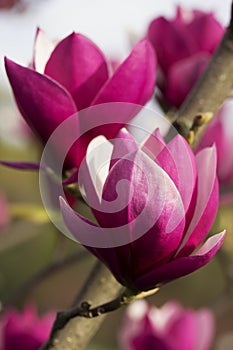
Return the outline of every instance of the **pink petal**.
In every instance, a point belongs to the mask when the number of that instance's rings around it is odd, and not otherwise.
[[[160,133],[159,129],[156,129],[143,143],[141,147],[144,152],[165,170],[166,173],[168,174],[175,184],[178,189],[179,180],[179,177],[176,165],[172,155],[166,145]]]
[[[127,155],[128,154],[138,150],[138,146],[135,141],[131,134],[125,129],[121,129],[118,133],[114,139],[114,146],[111,158],[110,169],[111,169],[114,164],[120,159]]]
[[[149,27],[148,32],[148,37],[152,44],[155,50],[158,57],[158,62],[162,69],[166,73],[173,64],[178,61],[189,56],[194,54],[197,50],[197,45],[192,38],[192,36],[186,29],[185,25],[181,22],[174,21],[168,20],[163,17],[159,17],[152,21]]]
[[[232,146],[232,122],[233,100],[231,99],[227,99],[214,118],[211,122],[204,134],[197,148],[197,151],[206,147],[211,146],[215,143],[217,151],[218,164],[217,167],[218,178],[221,185],[226,185],[232,182],[233,176],[233,155],[229,150]]]
[[[134,274],[139,274],[147,269],[152,265],[164,259],[168,259],[179,244],[183,233],[184,223],[184,212],[182,203],[180,199],[178,191],[168,175],[162,169],[142,153],[139,151],[120,160],[113,166],[105,183],[103,194],[102,211],[93,211],[96,217],[101,226],[106,227],[118,227],[118,235],[120,235],[121,229],[126,225],[127,229],[125,233],[130,244],[131,257]],[[108,208],[112,208],[111,213]]]
[[[211,348],[215,334],[215,320],[213,315],[210,311],[206,309],[199,310],[201,311],[196,312],[196,320],[197,326],[196,324],[197,332],[195,350],[207,350],[211,349]]]
[[[169,333],[171,328],[176,321],[179,317],[182,317],[183,313],[183,309],[179,303],[175,301],[169,301],[160,308],[159,309],[155,308],[155,309],[151,308],[150,311],[150,319],[154,324],[154,328],[159,334],[159,332],[163,332],[166,337]],[[156,320],[161,321],[159,322],[155,322]]]
[[[193,37],[195,41],[198,45],[200,50],[211,53],[213,53],[221,40],[224,33],[224,29],[220,23],[215,19],[213,13],[202,13],[202,15],[195,16],[194,20],[187,26],[187,29]]]
[[[95,212],[102,209],[101,204],[103,181],[105,181],[105,176],[102,180],[100,177],[103,167],[110,163],[112,150],[112,146],[108,140],[103,144],[108,148],[99,149],[94,147],[97,145],[96,140],[100,138],[100,137],[93,140],[89,145],[87,151],[87,155],[79,170],[79,183],[81,191],[83,192],[90,205],[95,208]],[[132,264],[129,252],[129,245],[127,245],[129,241],[127,231],[128,233],[127,225],[123,230],[124,237],[122,243],[119,234],[117,227],[115,232],[110,231],[110,228],[106,229],[107,233],[107,239],[104,243],[104,248],[106,245],[109,249],[101,248],[103,244],[100,236],[97,244],[94,244],[98,247],[85,246],[90,251],[104,263],[105,263],[115,276],[120,283],[124,284],[130,281],[132,276],[132,270],[131,266]],[[114,248],[118,240],[118,245],[125,244],[125,245]],[[128,135],[122,131],[121,136],[124,134]],[[90,153],[94,151],[93,155]]]
[[[161,337],[153,334],[148,328],[147,331],[142,333],[143,334],[136,334],[134,338],[130,340],[131,347],[127,349],[132,350],[136,350],[153,349],[170,350],[171,348],[169,343],[168,340]]]
[[[113,145],[106,138],[102,136],[98,136],[92,140],[89,144],[87,148],[86,156],[80,166],[79,171],[79,176],[78,181],[80,190],[85,198],[90,201],[89,205],[94,208],[100,209],[100,204],[102,197],[103,186],[108,175],[112,153],[113,151]]]
[[[166,145],[160,133],[160,131],[157,127],[157,129],[155,129],[153,133],[149,135],[143,143],[141,147],[141,148],[151,159],[155,160],[158,154],[163,150]]]
[[[105,264],[112,272],[117,279],[122,283],[122,274],[127,272],[127,265],[124,265],[124,269],[120,267],[124,260],[124,256],[121,251],[121,259],[118,258],[116,248],[109,248],[109,247],[113,241],[111,239],[111,233],[107,230],[105,230],[96,225],[92,222],[74,211],[65,201],[63,198],[60,198],[60,205],[63,219],[67,227],[72,238],[76,240],[82,244],[93,254]],[[127,260],[130,255],[126,254]],[[120,249],[126,249],[124,247],[120,247]]]
[[[49,59],[45,68],[45,74],[46,74],[56,80],[70,92],[77,106],[78,110],[88,107],[108,78],[108,71],[106,62],[103,54],[100,50],[91,40],[80,34],[72,33],[58,44],[51,55],[50,59]]]
[[[88,202],[101,226],[107,228],[107,238],[105,242],[100,244],[105,244],[109,247],[118,245],[117,254],[122,263],[129,260],[131,255],[135,255],[134,261],[138,261],[133,266],[128,262],[124,267],[124,275],[132,276],[133,270],[139,270],[149,264],[155,259],[161,259],[162,254],[168,255],[178,247],[183,231],[183,222],[184,214],[182,204],[179,200],[179,195],[174,185],[164,171],[149,159],[140,153],[134,153],[118,161],[112,168],[105,183],[103,194],[103,198],[100,204],[98,202],[98,196],[89,175],[89,169],[84,170],[81,181],[81,185],[85,190]],[[140,240],[137,245],[135,241],[132,253],[128,252],[130,245],[128,244],[139,237],[144,241],[145,249],[141,249],[142,245]],[[147,195],[148,187],[149,182],[154,189],[149,188],[150,196]],[[150,259],[145,259],[145,255],[150,257],[149,250],[152,250]],[[139,169],[146,169],[146,179],[142,171]],[[132,200],[131,196],[131,191],[136,192]],[[140,217],[141,210],[145,210]],[[143,208],[144,203],[148,204]],[[144,261],[141,265],[141,260]],[[134,254],[134,247],[136,251]]]
[[[178,189],[179,187],[179,176],[177,167],[175,162],[170,152],[166,145],[157,156],[155,160],[157,164],[159,164],[164,171],[168,174],[176,186]]]
[[[122,204],[127,203],[126,211],[123,215],[127,216],[123,219],[118,218],[116,224],[123,222],[129,222],[138,216],[145,203],[151,210],[151,213],[148,209],[148,214],[153,217],[153,223],[157,220],[162,212],[167,200],[169,203],[169,198],[180,199],[179,194],[173,183],[167,174],[154,162],[142,152],[139,150],[137,151],[129,154],[127,154],[114,165],[110,171],[105,183],[103,191],[103,199],[106,201],[111,202],[115,200],[117,196],[122,196],[120,203],[114,204],[124,208]],[[111,211],[111,218],[114,213],[119,214],[119,208],[114,206],[114,210]],[[125,181],[122,184],[124,192],[120,193],[121,185],[121,181]],[[114,224],[112,218],[109,222],[110,227]],[[168,219],[164,221],[168,224]],[[150,221],[147,215],[146,219]],[[169,190],[171,191],[169,196]]]
[[[167,77],[166,85],[164,91],[165,97],[170,104],[179,107],[183,102],[190,92],[195,84],[201,76],[203,72],[209,63],[210,55],[202,52],[187,58],[183,59],[172,65],[168,72]]]
[[[7,74],[11,84],[16,101],[21,112],[27,122],[37,133],[44,142],[46,142],[52,133],[57,127],[60,124],[67,118],[77,112],[75,105],[69,93],[58,84],[52,80],[28,68],[23,67],[7,59],[5,60]]]
[[[31,69],[23,67],[7,59],[6,60],[6,69],[16,101],[18,105],[19,109],[26,121],[37,134],[44,143],[46,143],[51,135],[63,121],[77,113],[75,105],[69,93],[64,88],[54,81],[45,76],[38,73]],[[59,156],[59,152],[63,149],[65,143],[69,142],[70,137],[66,129],[70,127],[70,125],[65,125],[62,131],[56,133],[57,137],[55,137],[53,146],[55,150],[55,154]],[[80,157],[82,156],[85,151],[80,143],[71,150],[68,156],[68,162],[66,162],[66,166],[71,168],[76,167]],[[75,126],[75,130],[67,130],[71,133],[77,132],[77,139],[78,137],[78,132],[77,128],[79,128],[77,118],[71,124]]]
[[[186,213],[190,205],[196,183],[197,174],[195,157],[190,147],[186,141],[182,136],[178,135],[171,141],[170,141],[167,147],[175,163],[178,175],[178,182],[177,187],[181,196],[184,207]]]
[[[198,174],[197,193],[196,207],[194,212],[193,217],[182,242],[177,253],[180,256],[184,255],[188,255],[204,240],[210,229],[212,225],[217,212],[218,206],[218,184],[216,174],[216,151],[215,146],[211,148],[207,148],[198,153],[196,157],[197,169]]]
[[[121,326],[118,339],[122,350],[123,349],[131,350],[132,348],[130,345],[135,337],[140,335],[143,337],[145,330],[145,319],[147,322],[147,315],[150,311],[149,306],[144,300],[137,300],[129,305],[126,310],[126,315]]]
[[[174,323],[168,328],[170,328],[168,332],[167,337],[170,341],[170,345],[174,346],[174,349],[178,349],[187,350],[194,349],[193,345],[195,344],[196,336],[197,338],[196,329],[195,314],[194,312],[190,310],[186,310],[185,312],[179,314],[176,319]]]
[[[218,176],[220,183],[224,185],[232,182],[233,178],[233,157],[232,152],[229,152],[232,146],[232,129],[233,125],[232,121],[233,103],[233,99],[231,97],[225,101],[223,105],[218,112],[215,118],[218,120],[217,124],[222,123],[217,133],[217,137],[215,132],[214,138],[216,145],[218,156]]]
[[[83,110],[79,113],[79,117],[81,128],[81,130],[88,130],[88,138],[92,139],[97,136],[102,135],[109,139],[115,138],[120,129],[128,125],[126,124],[141,111],[142,106],[131,103],[121,102],[110,102],[92,106],[90,108]]]
[[[224,171],[226,168],[225,164],[229,158],[229,150],[228,152],[229,145],[225,142],[226,138],[224,134],[224,130],[223,125],[219,117],[220,117],[220,113],[218,111],[218,113],[211,122],[203,135],[199,144],[195,151],[197,153],[204,148],[213,146],[214,143],[216,146],[218,162],[218,171],[219,181],[223,180],[223,182],[225,177],[224,175]]]
[[[44,70],[47,62],[49,58],[55,47],[55,43],[52,42],[40,28],[37,28],[35,40],[34,45],[33,66],[34,69],[40,73],[44,73]]]
[[[52,327],[53,322],[55,318],[55,313],[49,313],[40,318],[37,317],[36,310],[32,307],[28,306],[20,313],[13,310],[7,311],[3,316],[2,324],[3,326],[1,330],[4,346],[4,348],[9,349],[16,349],[20,350],[27,349],[37,349],[45,342],[48,337]]]
[[[143,154],[139,153],[133,152],[118,160],[111,169],[105,182],[102,197],[102,205],[101,212],[95,212],[95,215],[101,226],[106,227],[113,227],[127,224],[141,212],[146,202],[148,187],[146,174],[142,170],[142,166],[139,168],[135,163],[143,164]],[[110,212],[108,212],[108,208],[111,204],[112,208]],[[136,197],[132,203],[132,195]],[[136,183],[137,181],[138,188],[136,188]],[[148,173],[150,173],[150,169],[148,169]],[[128,231],[130,232],[129,226]],[[132,206],[132,211],[130,210]],[[141,196],[138,194],[141,193]]]
[[[128,58],[120,65],[113,75],[105,85],[95,99],[91,105],[110,102],[125,102],[143,105],[150,99],[154,90],[156,67],[156,62],[153,50],[148,40],[144,39],[136,44]]]
[[[99,248],[111,248],[121,246],[130,242],[130,239],[126,235],[128,228],[127,226],[125,227],[108,228],[100,227],[83,217],[77,213],[61,198],[60,200],[62,213],[65,223],[69,230],[72,236],[82,244],[82,245],[90,247]]]
[[[225,236],[225,231],[210,237],[200,250],[196,252],[193,256],[183,257],[176,259],[171,262],[152,271],[139,278],[134,282],[137,287],[142,290],[153,289],[157,284],[167,282],[186,275],[191,273],[207,264],[215,255],[220,248],[223,243]]]
[[[85,227],[90,228],[90,234],[95,234],[100,228],[95,224],[81,215],[76,212],[67,204],[65,200],[61,197],[60,200],[60,205],[63,218],[65,223],[73,238],[82,244],[85,240],[85,236],[83,239],[82,237],[87,234],[85,231]],[[91,229],[95,229],[96,227],[96,232]]]

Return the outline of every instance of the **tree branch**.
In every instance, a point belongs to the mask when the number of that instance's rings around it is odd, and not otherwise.
[[[93,269],[84,286],[73,304],[73,308],[67,311],[58,313],[49,340],[40,350],[80,350],[85,349],[91,338],[93,337],[103,321],[105,316],[101,316],[93,320],[86,318],[76,317],[75,311],[83,309],[83,305],[85,308],[85,303],[82,303],[83,300],[87,300],[86,306],[92,304],[97,306],[103,303],[107,299],[111,300],[117,297],[122,287],[114,278],[112,275],[102,263],[97,262]],[[77,307],[82,304],[81,308]]]
[[[229,25],[218,48],[212,58],[205,72],[201,78],[197,83],[191,93],[177,113],[174,125],[180,134],[181,134],[195,146],[198,142],[207,124],[217,111],[229,94],[233,81],[233,15],[231,12],[231,20]],[[195,125],[197,117],[199,117],[199,125]],[[233,11],[233,3],[232,5],[232,13]],[[204,118],[207,114],[208,118]]]

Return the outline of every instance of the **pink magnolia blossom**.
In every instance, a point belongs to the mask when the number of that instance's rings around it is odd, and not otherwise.
[[[73,33],[57,43],[56,45],[48,39],[42,31],[38,30],[36,36],[32,68],[23,67],[6,58],[6,71],[19,109],[24,119],[45,144],[53,132],[62,122],[82,109],[95,105],[110,102],[125,102],[143,105],[151,98],[154,88],[156,65],[154,51],[148,40],[144,39],[137,43],[128,57],[119,66],[113,75],[109,76],[107,62],[101,50],[88,38],[80,34]],[[87,146],[94,134],[90,132],[75,143],[68,156],[68,168],[78,167],[80,162],[85,154]],[[104,127],[104,136],[113,137],[118,130],[112,129],[112,124],[110,123]],[[83,124],[89,122],[81,120],[79,127],[80,131],[84,128]],[[129,114],[126,122],[134,116]],[[123,126],[119,125],[118,129]]]
[[[18,312],[14,310],[9,310],[1,317],[0,324],[0,350],[39,350],[43,343],[48,339],[52,326],[55,316],[53,313],[46,314],[39,318],[36,314],[35,308],[31,306],[27,306],[22,312]]]
[[[185,309],[176,302],[168,302],[160,308],[150,306],[144,301],[140,300],[135,302],[128,307],[125,320],[119,335],[119,340],[122,350],[144,350],[148,349],[153,350],[210,350],[213,341],[215,328],[215,322],[214,317],[210,310],[206,309],[201,309],[197,311],[190,309]]]
[[[233,104],[233,99],[228,99],[223,105],[210,123],[205,132],[197,148],[197,152],[198,151],[206,147],[211,146],[215,144],[217,152],[217,173],[220,185],[225,186],[231,184],[233,181],[233,155],[231,151],[233,144],[233,126],[232,122]]]
[[[207,264],[213,257],[219,249],[224,239],[224,232],[213,236],[198,250],[193,254],[194,250],[204,241],[214,220],[218,206],[218,183],[216,175],[216,152],[214,147],[204,149],[195,156],[183,137],[178,135],[166,145],[158,131],[148,137],[142,145],[138,146],[130,134],[122,129],[116,139],[113,149],[109,146],[109,156],[101,149],[94,149],[95,139],[90,144],[84,166],[80,169],[79,184],[90,206],[97,221],[98,225],[79,215],[61,198],[61,206],[64,222],[75,239],[80,241],[110,269],[120,283],[134,290],[147,290],[152,289],[159,285],[188,274]]]
[[[175,18],[167,19],[163,17],[159,17],[153,20],[150,24],[147,35],[155,50],[163,76],[160,82],[160,87],[166,100],[172,105],[179,107],[187,96],[191,89],[203,72],[207,65],[211,56],[221,40],[224,30],[220,23],[216,20],[213,14],[195,10],[187,11],[178,6]]]

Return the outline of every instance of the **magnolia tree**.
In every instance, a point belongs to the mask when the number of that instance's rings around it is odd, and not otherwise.
[[[14,169],[38,171],[41,196],[44,207],[52,223],[63,234],[85,248],[97,261],[86,282],[69,309],[38,317],[34,308],[28,305],[21,313],[8,308],[11,298],[3,306],[0,346],[2,350],[25,349],[70,350],[86,348],[107,314],[134,301],[169,289],[169,282],[192,273],[209,263],[218,251],[226,282],[226,288],[219,297],[226,308],[231,307],[232,278],[231,273],[231,258],[224,245],[225,231],[220,220],[214,221],[221,205],[232,205],[231,187],[233,180],[233,157],[230,150],[233,137],[231,117],[233,109],[230,93],[233,81],[233,21],[225,29],[211,13],[205,13],[199,10],[187,11],[179,7],[174,18],[157,17],[149,24],[143,38],[134,45],[125,60],[113,66],[94,42],[80,33],[73,33],[55,42],[49,39],[41,29],[37,29],[32,60],[27,68],[6,57],[5,62],[6,73],[18,108],[22,116],[43,146],[40,163],[3,159],[0,164]],[[160,308],[148,305],[145,301],[139,300],[129,306],[125,320],[119,332],[119,348],[127,350],[157,349],[162,350],[212,350],[216,331],[215,320],[212,310],[184,308],[176,302],[168,302]],[[81,258],[80,253],[50,264],[22,286],[19,296],[45,276]],[[9,224],[11,210],[1,198],[0,229]],[[161,112],[148,106],[150,100],[161,106]],[[32,212],[27,207],[21,217]]]

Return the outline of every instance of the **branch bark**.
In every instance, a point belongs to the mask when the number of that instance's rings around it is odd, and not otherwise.
[[[94,319],[83,318],[79,317],[61,317],[61,313],[57,313],[57,318],[53,327],[49,340],[40,350],[81,350],[85,348],[97,331],[106,316],[105,314]],[[116,298],[119,294],[122,287],[114,278],[112,275],[102,263],[97,262],[81,291],[75,300],[72,306],[81,305],[83,300],[87,300],[89,304],[97,306],[109,300]]]
[[[201,78],[197,83],[189,96],[177,113],[174,125],[177,129],[179,133],[189,140],[190,140],[194,147],[198,142],[207,125],[207,124],[217,111],[224,101],[228,96],[233,83],[233,7],[232,3],[231,16],[231,21],[219,46],[212,58],[205,72]],[[203,118],[203,123],[201,123],[199,118],[199,125],[194,126],[196,122],[195,118],[208,115],[208,118]]]

